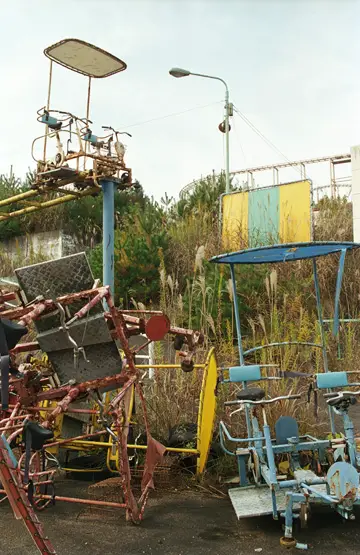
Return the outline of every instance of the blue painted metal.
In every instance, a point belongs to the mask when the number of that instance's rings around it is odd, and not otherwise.
[[[270,485],[278,489],[277,473],[276,468],[274,456],[273,445],[272,445],[270,428],[268,424],[264,423],[263,427],[263,431],[265,439],[266,451],[267,456],[267,460],[269,471]]]
[[[339,322],[342,323],[359,323],[360,321],[360,319],[358,318],[345,318],[341,319],[340,317]],[[334,319],[323,319],[324,324],[325,323],[329,323],[334,322]]]
[[[276,422],[275,425],[276,445],[283,445],[288,443],[288,438],[295,437],[299,439],[299,430],[297,421],[292,417],[282,415]]]
[[[249,456],[249,454],[246,455],[242,454],[237,454],[238,467],[239,471],[240,485],[241,487],[245,487],[249,485],[249,483],[247,477],[247,464]]]
[[[233,301],[237,334],[237,338],[240,364],[243,365],[245,364],[244,358],[242,341],[241,328],[240,314],[237,294],[236,281],[234,266],[230,264],[231,277],[232,281],[233,293]],[[252,431],[250,418],[250,414],[248,405],[245,405],[245,415],[246,419],[247,433],[249,437],[252,435]],[[245,382],[243,382],[244,389],[246,386]]]
[[[250,247],[255,247],[260,245],[269,244],[269,241],[276,244],[279,240],[279,187],[275,188],[268,188],[255,190],[249,195],[248,210],[248,239]]]
[[[285,537],[291,539],[293,538],[292,528],[293,526],[293,497],[292,492],[287,492],[286,497],[285,521]]]
[[[276,493],[275,489],[271,489],[271,496],[272,504],[273,518],[274,520],[278,520],[278,511],[277,504]]]
[[[114,231],[115,223],[114,206],[115,184],[112,180],[102,180],[101,184],[103,191],[103,285],[109,285],[112,294],[114,294]]]
[[[18,462],[6,438],[4,434],[2,434],[1,437],[4,445],[12,462],[14,466],[14,468],[17,468],[18,464]]]
[[[280,481],[279,484],[280,489],[295,488],[297,488],[299,485],[297,480],[287,480],[283,481]],[[320,485],[326,483],[326,479],[323,477],[319,477],[316,479],[314,479],[310,481],[306,481],[307,485]]]
[[[338,333],[340,319],[339,314],[340,293],[347,249],[360,248],[360,244],[348,243],[323,242],[302,244],[278,245],[247,250],[215,257],[210,261],[218,263],[229,263],[233,285],[235,317],[240,361],[240,365],[229,369],[229,382],[242,382],[245,388],[247,382],[263,379],[261,375],[261,365],[243,365],[245,356],[265,348],[295,344],[321,348],[323,356],[324,373],[316,375],[318,388],[325,389],[349,386],[347,373],[343,372],[329,372],[326,344],[319,283],[317,271],[316,257],[337,252],[341,252],[336,287],[333,334]],[[232,438],[224,424],[220,421],[220,443],[225,452],[234,455],[227,450],[224,444],[225,440],[248,445],[248,449],[238,449],[236,453],[239,467],[240,485],[247,485],[246,474],[246,458],[256,452],[259,459],[261,477],[270,488],[273,515],[276,519],[278,515],[276,496],[276,492],[287,490],[287,501],[285,513],[285,536],[292,539],[292,527],[293,519],[299,516],[293,513],[293,503],[322,503],[333,506],[344,518],[352,518],[352,505],[360,505],[360,496],[357,496],[359,480],[356,468],[357,455],[353,424],[347,412],[346,403],[343,408],[335,410],[329,407],[331,430],[335,434],[334,411],[343,416],[345,435],[351,465],[346,462],[347,467],[339,476],[334,472],[327,481],[310,471],[303,471],[299,464],[299,452],[304,451],[318,452],[321,465],[325,460],[326,449],[331,447],[331,440],[319,440],[309,435],[299,437],[294,425],[277,434],[277,442],[272,441],[265,414],[262,435],[255,414],[251,410],[251,422],[249,412],[246,406],[248,438]],[[241,336],[239,307],[236,293],[235,264],[253,264],[282,262],[312,258],[315,291],[321,339],[321,344],[306,342],[284,342],[258,346],[244,351]],[[296,479],[278,482],[274,455],[289,454]],[[334,475],[345,492],[347,487],[353,487],[353,498],[349,504],[338,499],[330,490],[330,480]],[[307,544],[299,544],[299,549],[307,549]],[[256,480],[256,486],[261,484]]]
[[[313,258],[339,252],[345,249],[349,250],[360,247],[360,243],[346,242],[311,242],[309,243],[295,243],[275,245],[267,247],[261,247],[223,254],[211,258],[210,262],[229,264],[250,264],[273,263],[292,261]]]
[[[343,419],[345,435],[347,442],[348,451],[351,465],[356,469],[357,463],[357,452],[354,431],[354,426],[352,421],[347,412],[343,412]]]
[[[287,453],[294,453],[302,451],[315,451],[322,447],[330,447],[330,440],[316,440],[314,441],[309,441],[301,442],[293,444],[287,443],[283,445],[274,445],[272,446],[274,454]]]
[[[329,372],[328,361],[326,346],[326,341],[323,321],[322,316],[322,309],[320,291],[317,269],[316,259],[314,257],[313,262],[313,273],[316,298],[318,317],[319,322],[321,339],[324,368],[324,372]],[[328,409],[331,429],[331,433],[335,435],[336,431],[334,417],[334,413],[330,405]]]
[[[240,364],[243,365],[245,364],[243,351],[242,340],[241,329],[240,314],[238,300],[237,295],[237,291],[235,273],[234,267],[231,263],[230,268],[232,282],[233,294],[233,302],[235,315],[235,319],[237,334],[237,338],[239,354]]]
[[[323,322],[322,315],[322,310],[320,290],[318,277],[317,270],[316,260],[314,258],[313,263],[313,273],[315,290],[317,307],[318,315],[318,319],[320,327],[321,340],[323,355],[324,367],[324,371],[327,372],[329,371],[326,347],[326,342]]]
[[[244,356],[248,356],[247,355],[260,350],[267,348],[283,346],[294,345],[299,345],[315,347],[322,348],[322,345],[320,344],[308,342],[294,341],[285,341],[283,342],[276,342],[263,345],[254,347],[244,351]]]
[[[338,372],[329,372],[325,374],[321,373],[316,374],[316,379],[318,389],[329,389],[339,387],[343,387],[348,386],[348,377],[346,371],[342,371]]]
[[[261,380],[261,369],[259,365],[251,365],[245,366],[229,367],[229,381],[234,383],[252,381]]]
[[[220,421],[219,424],[220,430],[220,434],[223,433],[225,434],[227,440],[228,440],[235,443],[247,443],[262,440],[266,441],[264,436],[247,437],[245,438],[232,437],[229,432],[223,421]]]
[[[302,451],[310,451],[330,447],[330,440],[318,440],[309,436],[300,436],[300,440],[304,438],[308,438],[312,441],[301,441],[296,444],[292,444],[276,445],[271,443],[272,452],[276,454],[287,453]],[[265,434],[262,436],[258,426],[257,418],[253,418],[253,424],[254,430],[259,433],[254,433],[253,437],[240,438],[231,436],[226,426],[222,420],[219,424],[220,432],[220,440],[223,439],[222,435],[225,435],[227,440],[234,443],[254,443],[258,448],[256,449],[258,453],[261,453],[260,449],[260,442],[265,442]],[[235,455],[231,452],[228,452],[228,454]]]
[[[264,439],[260,430],[258,420],[254,413],[252,415],[252,423],[253,435],[257,438],[254,442],[254,446],[260,460],[260,461],[264,462],[264,454],[263,443],[262,443]]]
[[[339,262],[339,266],[336,285],[335,302],[334,312],[333,335],[335,337],[337,336],[339,328],[339,310],[340,296],[343,274],[344,270],[345,260],[347,250],[346,248],[341,251],[341,253]]]
[[[236,453],[232,452],[226,448],[224,438],[224,431],[222,427],[223,423],[221,422],[220,421],[219,432],[219,436],[220,444],[221,448],[225,454],[232,456],[236,456]],[[225,428],[226,432],[228,431]]]
[[[94,145],[96,145],[98,140],[98,137],[90,132],[84,134],[83,138],[84,140],[89,142]]]
[[[51,126],[55,126],[59,124],[58,120],[54,117],[50,116],[46,114],[43,114],[41,118],[41,122],[47,125]]]

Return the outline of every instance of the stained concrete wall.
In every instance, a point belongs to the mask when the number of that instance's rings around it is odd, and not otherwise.
[[[5,241],[0,241],[0,254],[4,255],[16,265],[23,265],[30,264],[38,258],[48,259],[51,260],[72,254],[79,250],[78,246],[71,236],[65,235],[60,231],[42,231],[44,232],[30,234],[12,238]]]

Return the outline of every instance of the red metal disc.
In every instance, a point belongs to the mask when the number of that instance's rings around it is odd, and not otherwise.
[[[153,315],[146,323],[145,328],[145,332],[147,337],[152,341],[158,341],[163,339],[170,329],[170,322],[168,318],[164,315]]]

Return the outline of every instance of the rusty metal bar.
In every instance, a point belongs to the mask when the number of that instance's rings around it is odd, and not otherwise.
[[[12,352],[10,353],[15,355],[21,353],[31,351],[40,350],[40,345],[36,342],[30,342],[28,343],[24,343],[16,345],[11,351]]]
[[[5,213],[0,213],[0,221],[5,221],[9,219],[28,214],[39,210],[56,206],[74,200],[74,195],[70,194],[65,195],[65,196],[40,203],[39,207],[31,206],[13,212]],[[100,190],[96,187],[80,192],[79,196],[83,197],[88,196]],[[7,199],[8,200],[7,204],[14,202],[13,198]],[[38,194],[38,192],[35,193]]]
[[[106,434],[106,433],[105,429],[101,431],[96,432],[89,434],[87,434],[75,437],[76,438],[61,439],[51,443],[46,443],[46,448],[54,447],[57,446],[75,441],[82,441],[86,438],[94,437],[99,436]],[[92,442],[90,443],[95,443],[100,445],[100,442]]]
[[[127,507],[127,505],[123,503],[108,502],[104,501],[90,500],[85,499],[68,497],[60,496],[41,495],[40,498],[43,499],[53,499],[56,501],[61,501],[73,503],[77,503],[87,505],[99,506],[106,507],[119,508],[123,508],[123,509]]]
[[[71,438],[68,440],[64,440],[68,443],[75,445],[81,445],[90,447],[104,447],[111,448],[112,444],[108,442],[95,442],[83,440],[73,440]],[[180,448],[166,447],[165,445],[166,452],[183,453],[199,455],[199,452],[197,449],[187,448]],[[130,449],[147,450],[147,445],[127,444],[127,448]],[[45,447],[48,447],[47,443]]]
[[[100,414],[99,410],[93,409],[73,409],[69,408],[66,413],[85,414]],[[48,412],[53,410],[53,407],[44,407],[37,406],[33,407],[21,407],[25,410],[31,412]],[[15,406],[13,405],[9,405],[9,408],[13,408]],[[15,417],[19,419],[25,417],[23,416],[20,417]],[[1,426],[1,421],[0,424]]]
[[[76,498],[60,496],[53,496],[43,494],[39,496],[39,499],[45,499],[57,501],[62,501],[66,502],[83,504],[88,505],[108,507],[117,508],[126,508],[126,505],[122,503],[109,502],[103,501],[82,499],[80,498]],[[6,494],[5,490],[0,489],[0,494]],[[52,483],[50,482],[40,482],[39,485],[43,485],[47,483]]]

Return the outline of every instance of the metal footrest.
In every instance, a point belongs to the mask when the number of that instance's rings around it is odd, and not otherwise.
[[[74,169],[69,167],[63,166],[64,167],[56,168],[43,172],[39,173],[38,176],[44,179],[49,178],[57,178],[55,179],[64,178],[75,178],[79,175],[78,171]]]
[[[229,495],[236,514],[238,519],[254,517],[265,515],[271,515],[273,511],[272,506],[272,501],[271,492],[268,486],[262,486],[258,487],[252,486],[247,487],[233,488],[229,490]],[[276,495],[277,506],[278,512],[285,510],[285,491],[278,491]]]

